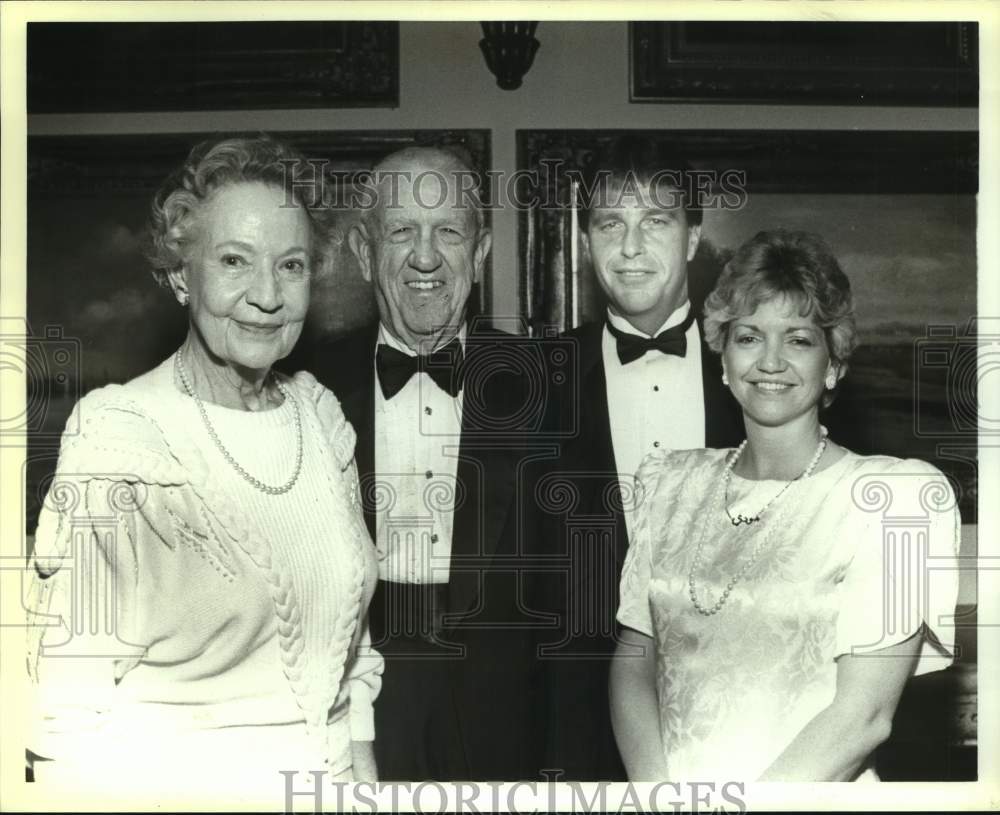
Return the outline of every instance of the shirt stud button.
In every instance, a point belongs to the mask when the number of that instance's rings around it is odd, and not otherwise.
[[[429,406],[425,406],[424,411],[426,415],[432,415],[433,411],[433,409]]]
[[[436,544],[438,542],[439,538],[437,534],[432,534],[430,539],[432,544]]]
[[[426,479],[430,479],[433,477],[433,473],[430,469],[425,472],[425,477]]]
[[[658,441],[654,441],[653,444],[654,448],[659,448],[660,446],[660,442]]]
[[[655,392],[659,392],[660,389],[658,385],[654,385],[653,387],[653,391]]]

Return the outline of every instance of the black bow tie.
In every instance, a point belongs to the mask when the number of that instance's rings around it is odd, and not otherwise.
[[[413,375],[419,372],[426,372],[438,386],[453,397],[457,396],[462,387],[463,378],[462,371],[464,356],[461,342],[456,338],[429,355],[423,356],[411,356],[385,344],[378,344],[376,351],[376,370],[383,394],[386,399],[391,399],[401,390]]]
[[[642,357],[647,351],[656,350],[662,353],[685,357],[687,348],[686,333],[694,321],[694,313],[692,309],[683,322],[662,332],[654,338],[648,338],[621,331],[608,322],[607,327],[616,340],[617,353],[621,364],[626,365]]]

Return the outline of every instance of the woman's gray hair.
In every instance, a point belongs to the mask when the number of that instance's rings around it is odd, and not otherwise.
[[[857,345],[857,335],[850,282],[824,240],[816,234],[802,231],[775,230],[761,232],[740,247],[725,267],[704,306],[704,329],[706,342],[713,351],[721,354],[727,342],[732,321],[755,312],[762,303],[784,296],[798,302],[801,316],[811,316],[824,333],[829,355],[841,378],[847,369],[847,361]],[[833,401],[833,392],[824,393],[824,407]]]
[[[286,144],[262,134],[258,137],[203,141],[193,148],[182,166],[169,176],[154,196],[148,228],[146,252],[153,276],[161,286],[168,286],[168,274],[181,268],[185,262],[185,250],[191,239],[191,228],[197,218],[198,209],[218,190],[232,184],[258,182],[274,186],[286,192],[286,201],[303,208],[308,215],[315,259],[321,260],[327,240],[327,230],[322,197],[323,178],[321,168],[309,163],[303,155]]]

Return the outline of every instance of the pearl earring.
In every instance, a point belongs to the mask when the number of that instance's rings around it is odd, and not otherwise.
[[[178,291],[176,296],[178,301],[182,306],[188,306],[189,297],[188,293],[182,290]]]
[[[723,372],[722,377],[722,383],[724,386],[728,386],[729,382],[727,376],[725,372]]]
[[[831,373],[827,376],[825,384],[827,389],[831,390],[835,387],[837,383],[837,379],[835,373]]]

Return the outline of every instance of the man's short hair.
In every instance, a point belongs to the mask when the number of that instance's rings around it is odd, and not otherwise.
[[[403,148],[384,157],[370,171],[370,180],[374,194],[373,202],[363,210],[361,217],[370,227],[372,218],[377,217],[386,203],[380,195],[381,177],[390,177],[397,172],[397,166],[413,163],[427,165],[429,174],[439,173],[443,177],[451,173],[457,198],[453,203],[470,208],[475,216],[477,230],[481,232],[486,224],[483,200],[484,175],[477,165],[468,149],[458,144],[416,145]]]
[[[581,194],[579,216],[581,228],[588,229],[590,210],[597,207],[613,205],[614,191],[624,184],[634,185],[655,183],[676,191],[684,208],[688,226],[702,224],[702,206],[697,197],[697,186],[693,168],[687,159],[678,153],[666,141],[647,135],[627,135],[613,139],[600,149],[589,172],[585,174],[586,190]]]

